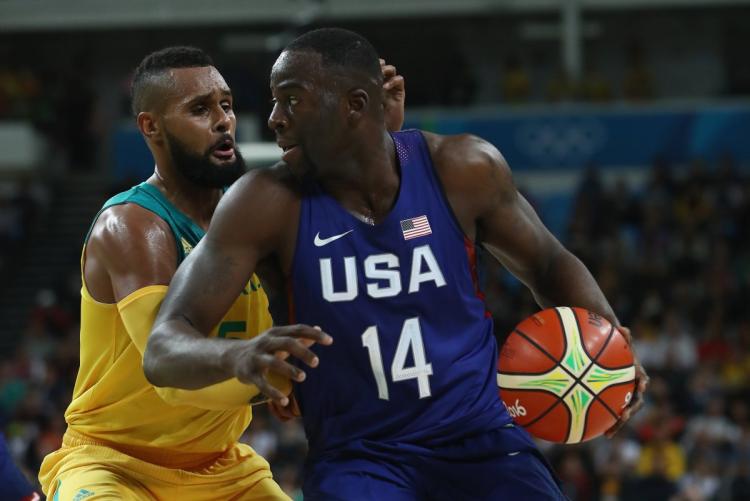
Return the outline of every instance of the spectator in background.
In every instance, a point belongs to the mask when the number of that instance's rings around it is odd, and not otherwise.
[[[582,100],[590,102],[607,102],[611,100],[613,96],[612,86],[610,81],[603,75],[599,69],[593,62],[589,61],[586,67],[580,83],[579,94]]]
[[[521,58],[517,55],[510,55],[505,59],[502,72],[501,89],[503,102],[508,103],[519,103],[528,101],[531,90],[530,78],[527,72],[523,66]]]
[[[546,95],[546,99],[551,102],[562,102],[574,100],[578,95],[576,83],[570,78],[567,71],[562,67],[558,67],[550,79],[547,85]]]
[[[453,106],[466,106],[472,104],[474,101],[477,89],[477,83],[464,56],[458,50],[454,49],[446,56],[447,64],[445,64],[446,72],[445,76],[441,79],[440,100],[441,104]]]
[[[627,100],[638,101],[653,99],[654,95],[653,77],[646,63],[644,51],[640,45],[636,44],[631,44],[627,50],[627,65],[626,72],[623,84],[623,92],[624,96]]]

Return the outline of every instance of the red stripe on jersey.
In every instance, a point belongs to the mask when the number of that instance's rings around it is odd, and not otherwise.
[[[477,259],[476,248],[473,242],[468,237],[464,236],[464,246],[466,251],[475,294],[485,305],[485,318],[491,318],[492,315],[486,306],[485,296],[479,285],[478,278]]]

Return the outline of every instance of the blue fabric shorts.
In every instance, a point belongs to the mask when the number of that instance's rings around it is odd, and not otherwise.
[[[529,501],[565,500],[556,477],[551,468],[524,430],[511,425],[506,427],[451,443],[429,448],[403,444],[365,443],[357,444],[347,450],[312,460],[307,465],[303,490],[305,501],[313,500],[404,501],[517,500]]]

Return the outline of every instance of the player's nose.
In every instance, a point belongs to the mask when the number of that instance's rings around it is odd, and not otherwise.
[[[214,129],[220,132],[226,132],[230,130],[232,126],[232,114],[222,109],[215,119],[214,125]]]
[[[269,116],[267,123],[269,128],[274,131],[284,128],[288,126],[288,121],[285,115],[279,108],[278,104],[275,104]]]

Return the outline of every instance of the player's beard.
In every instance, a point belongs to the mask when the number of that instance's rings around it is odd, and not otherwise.
[[[193,154],[186,145],[167,131],[165,131],[168,148],[177,171],[187,180],[199,186],[207,188],[223,188],[229,186],[247,171],[246,163],[235,143],[234,147],[235,160],[231,164],[220,166],[212,162],[210,149],[202,155]]]

